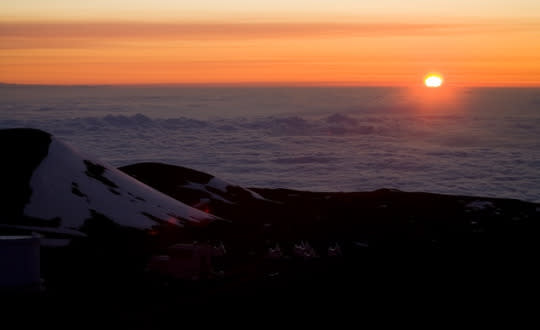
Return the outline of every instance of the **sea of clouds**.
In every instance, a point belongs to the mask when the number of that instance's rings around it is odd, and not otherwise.
[[[398,89],[308,88],[297,89],[273,88],[164,88],[60,87],[54,88],[0,87],[0,128],[25,127],[40,128],[52,133],[77,148],[118,166],[147,161],[162,162],[189,167],[216,175],[228,181],[250,187],[286,188],[319,191],[367,191],[381,188],[511,198],[540,202],[540,90],[474,90],[468,92],[469,102],[457,108],[439,106],[440,111],[416,111],[413,105],[404,101],[404,92]]]

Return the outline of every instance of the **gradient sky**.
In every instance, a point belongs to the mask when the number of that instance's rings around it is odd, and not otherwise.
[[[207,0],[189,1],[167,0],[142,1],[108,0],[79,1],[73,0],[18,0],[0,2],[0,81],[10,83],[67,84],[226,83],[348,84],[369,85],[408,85],[420,83],[425,73],[433,71],[443,73],[447,84],[462,86],[503,86],[540,85],[540,1],[526,0],[447,0],[385,0],[371,1],[345,0],[276,0],[265,2],[237,0]]]

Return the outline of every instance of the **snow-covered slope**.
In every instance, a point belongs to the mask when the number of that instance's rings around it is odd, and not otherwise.
[[[238,186],[227,182],[213,176],[208,182],[204,183],[193,182],[189,182],[181,187],[183,188],[197,190],[207,193],[211,199],[215,199],[230,203],[235,201],[238,197],[237,197],[240,192],[246,197],[249,197],[262,200],[266,200],[257,193],[249,189]],[[236,194],[233,192],[236,191]]]
[[[269,201],[254,191],[223,180],[209,174],[184,167],[160,163],[139,163],[119,168],[120,170],[147,184],[191,205],[196,205],[202,203],[206,200],[212,202],[219,202],[230,204],[252,200],[265,201]]]
[[[63,233],[77,231],[90,219],[98,215],[106,218],[121,226],[143,229],[151,229],[163,224],[182,226],[187,223],[196,224],[205,224],[219,218],[191,207],[163,194],[108,165],[91,157],[83,155],[53,136],[49,136],[50,140],[47,154],[32,172],[28,182],[20,182],[19,185],[29,185],[31,192],[20,215],[21,222],[17,223],[13,218],[0,222],[5,227],[32,228],[39,232],[52,232]],[[3,141],[4,145],[10,142],[16,144],[18,136],[24,136],[36,130],[10,130],[9,135],[10,141]],[[7,155],[7,157],[15,158],[15,164],[19,155]],[[1,172],[2,176],[9,176],[10,173]],[[32,226],[28,226],[28,219],[32,219]],[[22,152],[16,148],[10,148],[18,153]]]

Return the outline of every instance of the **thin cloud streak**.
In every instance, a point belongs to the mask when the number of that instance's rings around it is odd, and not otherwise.
[[[522,24],[454,23],[439,24],[433,23],[267,23],[190,23],[182,24],[136,23],[30,23],[0,23],[0,38],[30,38],[37,39],[85,38],[114,39],[118,38],[141,39],[151,38],[192,40],[197,39],[229,40],[263,38],[301,38],[368,37],[422,36],[453,35],[467,33],[491,33],[499,31],[536,31],[540,28],[540,24],[531,23],[527,24]]]

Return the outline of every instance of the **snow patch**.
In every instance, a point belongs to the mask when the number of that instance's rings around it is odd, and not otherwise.
[[[242,190],[248,192],[253,198],[261,200],[270,201],[259,194],[251,190],[234,185],[230,183],[214,177],[208,183],[204,184],[199,183],[195,182],[190,182],[180,187],[184,188],[202,191],[209,194],[213,199],[221,201],[230,204],[234,203],[211,190],[216,190],[227,194],[229,187],[237,187]]]
[[[249,189],[244,188],[244,190],[245,190],[251,194],[253,198],[260,200],[269,201],[270,201],[259,194]]]
[[[208,186],[224,192],[224,193],[228,192],[228,187],[239,187],[241,186],[237,185],[222,180],[214,177],[206,184]],[[251,194],[252,197],[256,199],[268,201],[267,200],[259,194],[255,192],[245,188],[240,188]]]
[[[231,185],[229,183],[222,180],[214,177],[205,185],[214,188],[221,191],[225,193],[227,192],[227,187]]]
[[[477,200],[472,202],[471,202],[466,205],[466,208],[474,210],[478,210],[478,211],[487,209],[491,208],[495,208],[495,204],[494,206],[493,202],[487,201],[483,201]]]
[[[206,188],[207,185],[202,184],[193,182],[189,182],[189,183],[181,186],[184,188],[195,190],[207,192],[211,197],[212,199],[219,200],[228,204],[233,204],[232,202],[213,192],[207,189]],[[215,188],[218,190],[221,191],[223,190]]]
[[[368,248],[369,246],[369,242],[365,241],[357,241],[353,242],[354,246],[361,248]]]
[[[158,223],[143,214],[149,214],[159,219],[181,226],[184,220],[196,222],[214,220],[218,218],[190,207],[145,185],[114,168],[98,161],[90,161],[91,157],[84,157],[65,144],[52,137],[48,155],[34,172],[30,182],[32,193],[30,201],[26,206],[24,211],[25,215],[45,219],[61,218],[63,228],[78,229],[91,215],[91,209],[109,218],[120,225],[144,229],[153,227]],[[132,203],[129,194],[140,197],[140,203]],[[112,190],[111,183],[117,187]]]

